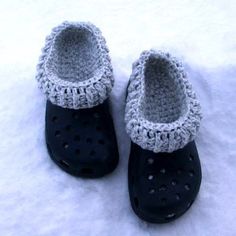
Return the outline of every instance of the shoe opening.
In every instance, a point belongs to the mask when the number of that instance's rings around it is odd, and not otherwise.
[[[177,65],[167,58],[160,55],[151,55],[147,60],[145,64],[144,75],[144,95],[142,99],[141,104],[143,114],[146,119],[152,122],[159,123],[169,123],[173,122],[177,120],[186,113],[187,109],[186,95],[184,88],[183,83],[180,77],[181,73],[179,70]]]
[[[65,80],[72,82],[79,82],[84,81],[93,77],[98,74],[102,66],[101,50],[99,47],[97,39],[95,35],[92,31],[85,27],[69,26],[61,31],[55,38],[50,53],[46,66],[48,74],[59,78]]]

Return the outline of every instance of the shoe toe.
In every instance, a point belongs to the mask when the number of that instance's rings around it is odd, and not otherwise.
[[[88,177],[92,178],[95,177],[100,177],[113,171],[117,164],[119,159],[115,133],[112,120],[104,104],[98,106],[94,108],[79,110],[66,109],[54,105],[49,102],[47,103],[46,126],[46,135],[47,145],[50,156],[54,162],[58,165],[65,171],[75,176]]]
[[[129,161],[129,189],[131,204],[136,214],[141,218],[149,222],[156,223],[165,223],[173,220],[177,218],[187,211],[194,201],[199,191],[201,180],[201,169],[199,160],[194,142],[187,145],[184,149],[171,153],[159,153],[157,154],[140,148],[136,145],[132,144],[130,160]]]

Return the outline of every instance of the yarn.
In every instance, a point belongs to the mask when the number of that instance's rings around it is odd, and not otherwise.
[[[183,147],[188,143],[194,139],[199,128],[202,115],[199,101],[198,101],[181,63],[175,58],[166,53],[158,51],[151,50],[142,52],[139,59],[133,65],[132,72],[129,83],[128,90],[125,113],[126,132],[130,135],[132,141],[145,149],[155,152],[172,152]]]
[[[45,45],[42,51],[37,68],[37,73],[36,78],[39,84],[39,87],[53,104],[66,108],[77,109],[94,107],[95,106],[102,103],[107,98],[110,93],[114,83],[113,72],[107,46],[105,40],[100,31],[97,27],[90,23],[84,22],[74,23],[76,22],[63,22],[62,24],[54,28],[51,33],[46,39]]]

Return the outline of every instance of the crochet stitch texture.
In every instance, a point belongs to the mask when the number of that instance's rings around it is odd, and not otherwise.
[[[77,23],[73,22],[65,22],[54,28],[51,33],[46,39],[45,45],[42,51],[37,68],[37,73],[36,78],[39,83],[40,89],[45,93],[47,97],[53,104],[66,108],[78,109],[83,108],[89,108],[102,103],[108,96],[113,86],[114,82],[112,67],[105,40],[100,31],[97,27],[90,23],[81,22]]]
[[[132,141],[145,149],[155,152],[172,152],[183,147],[188,143],[194,139],[199,128],[201,117],[200,104],[196,97],[191,85],[181,64],[176,58],[170,56],[170,54],[158,51],[151,50],[142,52],[139,59],[133,65],[132,72],[129,83],[126,105],[125,116],[126,128],[127,132],[130,136]]]

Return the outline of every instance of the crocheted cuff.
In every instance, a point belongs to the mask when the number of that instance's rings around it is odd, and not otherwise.
[[[187,78],[181,63],[167,53],[152,51],[145,51],[141,54],[139,59],[133,64],[133,68],[129,83],[125,115],[126,128],[127,132],[130,136],[132,141],[145,149],[155,152],[172,152],[183,147],[188,143],[194,139],[199,128],[201,118],[200,105],[193,90]]]
[[[80,22],[80,23],[65,22],[54,28],[49,36],[48,36],[37,66],[37,73],[36,78],[39,83],[39,86],[52,103],[62,107],[76,109],[92,107],[102,103],[108,96],[113,86],[114,82],[112,67],[105,40],[101,33],[101,31],[91,23]]]

